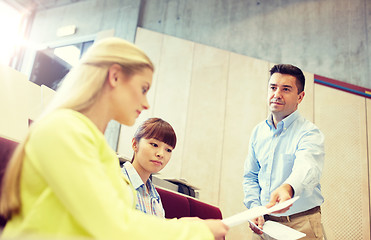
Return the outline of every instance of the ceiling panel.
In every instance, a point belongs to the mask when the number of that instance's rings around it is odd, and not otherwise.
[[[25,11],[30,12],[44,10],[48,9],[62,6],[79,2],[84,1],[92,1],[90,0],[0,0],[8,4],[21,11]]]

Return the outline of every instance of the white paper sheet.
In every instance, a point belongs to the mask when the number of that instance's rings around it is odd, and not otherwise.
[[[306,236],[306,234],[286,226],[277,222],[271,221],[266,221],[263,226],[263,228],[261,231],[273,238],[279,240],[294,240],[302,238]],[[255,227],[258,228],[252,221],[248,221]]]
[[[263,206],[258,206],[260,207],[255,207],[251,209],[245,211],[232,216],[224,219],[222,220],[227,226],[232,227],[243,223],[249,220],[249,219],[253,219],[262,215],[263,213],[263,216],[267,208]]]
[[[222,220],[225,224],[231,227],[241,224],[251,219],[271,213],[285,208],[294,203],[299,197],[300,196],[297,196],[293,198],[281,203],[279,203],[274,206],[270,208],[267,208],[263,206],[254,207],[254,208],[247,210]]]

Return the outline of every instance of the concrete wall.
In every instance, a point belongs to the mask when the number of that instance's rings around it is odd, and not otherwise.
[[[368,88],[371,88],[371,82],[369,78],[371,63],[370,59],[371,51],[368,46],[371,42],[371,0],[201,0],[102,0],[89,0],[52,9],[40,11],[36,15],[31,33],[31,40],[35,42],[47,42],[59,40],[56,36],[56,28],[74,23],[79,30],[72,38],[87,36],[108,29],[115,29],[115,35],[133,41],[137,25],[147,29],[229,51],[272,62],[281,63],[292,63],[307,71],[327,77]]]
[[[291,63],[297,65],[306,71],[371,89],[370,70],[370,62],[371,50],[368,46],[371,42],[371,0],[365,0],[209,0],[158,0],[154,1],[144,0],[142,13],[139,25],[144,28],[215,47],[271,62],[281,63]]]
[[[76,3],[38,12],[35,17],[31,32],[30,40],[35,43],[41,43],[72,39],[96,34],[101,31],[111,29],[115,29],[115,35],[121,37],[130,41],[134,40],[139,11],[140,1],[124,0],[90,0]],[[58,28],[64,26],[73,24],[77,26],[77,30],[76,34],[66,38],[57,38],[56,33]]]

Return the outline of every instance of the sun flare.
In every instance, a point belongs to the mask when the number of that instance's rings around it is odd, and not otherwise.
[[[22,14],[13,8],[8,5],[4,3],[0,2],[0,28],[2,33],[2,37],[0,39],[0,64],[8,65],[11,59],[15,53],[16,47],[22,43],[23,38],[21,34],[20,28],[21,26]]]

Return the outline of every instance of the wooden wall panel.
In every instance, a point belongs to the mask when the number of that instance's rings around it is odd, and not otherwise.
[[[243,167],[247,155],[250,136],[253,129],[256,125],[267,117],[267,84],[269,77],[269,63],[265,61],[259,60],[241,55],[231,53],[230,58],[226,106],[223,146],[223,155],[220,183],[219,205],[223,212],[224,217],[228,217],[247,209],[243,203],[243,190],[242,186],[243,176]],[[251,239],[251,231],[247,224],[244,224],[231,228],[228,234],[228,239]]]
[[[184,150],[182,160],[182,169],[181,176],[197,186],[201,188],[200,195],[200,199],[213,204],[218,204],[219,191],[220,171],[222,155],[224,116],[225,118],[225,106],[228,71],[228,52],[198,44],[195,44],[191,86],[190,90]]]
[[[55,91],[52,89],[44,85],[41,85],[41,107],[43,111],[52,100],[55,94]]]
[[[368,221],[368,225],[371,226],[371,99],[366,99],[366,105],[367,119],[367,123],[368,147],[368,164],[369,170],[368,177],[369,183],[368,181],[369,197],[369,215],[368,219],[365,220]]]
[[[325,148],[326,154],[325,165],[321,182],[323,194],[325,199],[322,209],[323,223],[326,234],[329,240],[342,239],[369,239],[370,235],[368,172],[367,153],[367,148],[365,98],[316,84],[315,87],[315,123],[321,129],[325,136]]]
[[[147,95],[147,98],[150,106],[149,110],[143,111],[136,121],[134,125],[130,127],[122,125],[121,126],[118,147],[118,153],[126,158],[131,159],[133,154],[131,143],[134,134],[139,125],[149,117],[153,116],[153,112],[154,100],[156,92],[156,88],[158,80],[158,69],[157,69],[160,64],[161,53],[162,49],[162,42],[165,35],[147,30],[138,27],[135,42],[135,44],[143,50],[149,57],[154,64],[155,68],[152,85]]]
[[[163,41],[163,45],[160,62],[157,68],[158,74],[158,79],[156,85],[156,95],[154,101],[153,112],[153,116],[162,118],[170,123],[174,129],[177,135],[177,145],[172,154],[171,160],[168,164],[161,172],[163,177],[180,178],[181,174],[181,169],[184,141],[186,133],[186,126],[188,103],[192,69],[194,43],[192,42],[169,36],[164,36]]]
[[[0,104],[0,110],[1,114],[0,121],[0,135],[18,141],[23,140],[28,130],[28,119],[35,119],[40,114],[41,106],[41,100],[40,87],[27,79],[26,75],[19,72],[6,66],[0,65],[0,95],[1,99]]]
[[[301,115],[311,122],[314,122],[314,74],[303,71],[305,78],[305,89],[304,87],[305,94],[304,98],[301,103],[300,103],[298,108]]]

